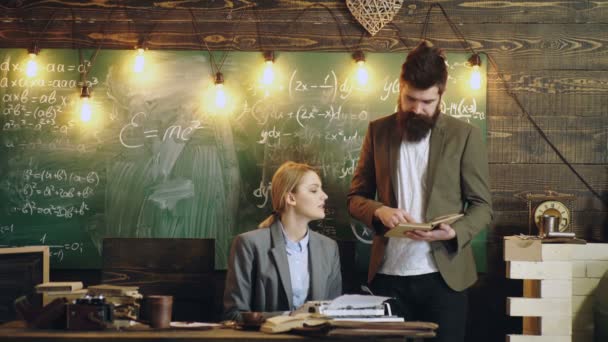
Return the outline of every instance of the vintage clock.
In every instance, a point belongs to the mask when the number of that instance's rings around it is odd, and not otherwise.
[[[529,220],[528,225],[529,230],[528,234],[532,236],[532,228],[536,227],[539,236],[543,237],[547,236],[549,232],[545,231],[543,226],[544,222],[543,218],[547,216],[556,218],[557,225],[555,231],[551,235],[555,236],[574,237],[572,227],[572,218],[571,209],[574,195],[555,192],[550,190],[543,193],[528,193],[518,194],[517,196],[523,199],[527,202]]]

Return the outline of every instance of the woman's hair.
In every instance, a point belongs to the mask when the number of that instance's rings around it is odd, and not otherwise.
[[[272,214],[259,224],[258,228],[268,228],[275,222],[279,214],[280,214],[286,209],[286,197],[288,193],[295,192],[297,187],[306,173],[311,171],[317,173],[310,165],[288,161],[280,166],[274,174],[271,181],[271,201],[273,210]]]

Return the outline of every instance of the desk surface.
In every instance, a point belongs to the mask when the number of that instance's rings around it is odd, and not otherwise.
[[[319,337],[306,337],[288,334],[267,334],[256,331],[247,331],[215,328],[210,330],[175,329],[161,330],[148,330],[126,331],[109,330],[99,331],[75,331],[53,330],[37,330],[24,328],[24,322],[16,321],[0,325],[0,341],[67,341],[71,342],[78,341],[93,341],[132,342],[143,341],[147,342],[156,341],[178,341],[182,342],[203,341],[242,342],[248,340],[268,340],[275,342],[284,341],[288,342],[301,341],[318,341]],[[394,340],[403,342],[405,338],[382,338],[382,341]],[[361,337],[362,340],[370,341],[370,337]],[[349,342],[357,339],[348,337]],[[415,337],[416,342],[420,337]]]

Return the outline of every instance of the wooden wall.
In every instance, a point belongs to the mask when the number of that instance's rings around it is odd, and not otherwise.
[[[516,287],[504,280],[504,264],[502,260],[502,236],[528,232],[527,205],[513,195],[525,191],[543,191],[549,189],[577,195],[573,205],[573,216],[577,235],[589,240],[606,242],[608,238],[608,38],[608,4],[604,1],[473,1],[445,0],[440,3],[474,49],[492,56],[498,69],[491,68],[488,77],[488,145],[495,213],[495,219],[489,235],[489,271],[474,291],[481,302],[490,297],[492,302],[497,302]],[[141,37],[149,36],[148,45],[151,49],[183,49],[204,51],[203,39],[212,50],[349,51],[360,48],[366,51],[391,52],[406,52],[418,42],[430,1],[405,1],[392,23],[372,37],[365,33],[341,0],[313,1],[101,1],[39,0],[25,1],[9,0],[0,5],[0,47],[28,47],[33,39],[39,39],[39,48],[72,47],[132,48]],[[464,51],[460,41],[438,9],[432,12],[427,38],[448,51]],[[509,89],[571,164],[603,198],[603,202],[589,190],[559,158],[533,127],[508,93]]]

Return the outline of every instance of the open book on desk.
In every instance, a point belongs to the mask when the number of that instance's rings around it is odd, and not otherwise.
[[[461,217],[465,214],[457,213],[455,214],[450,214],[437,217],[428,222],[424,223],[402,223],[393,228],[388,230],[385,234],[385,237],[405,237],[404,233],[415,230],[431,230],[438,226],[438,225],[442,223],[451,224],[458,220]]]

